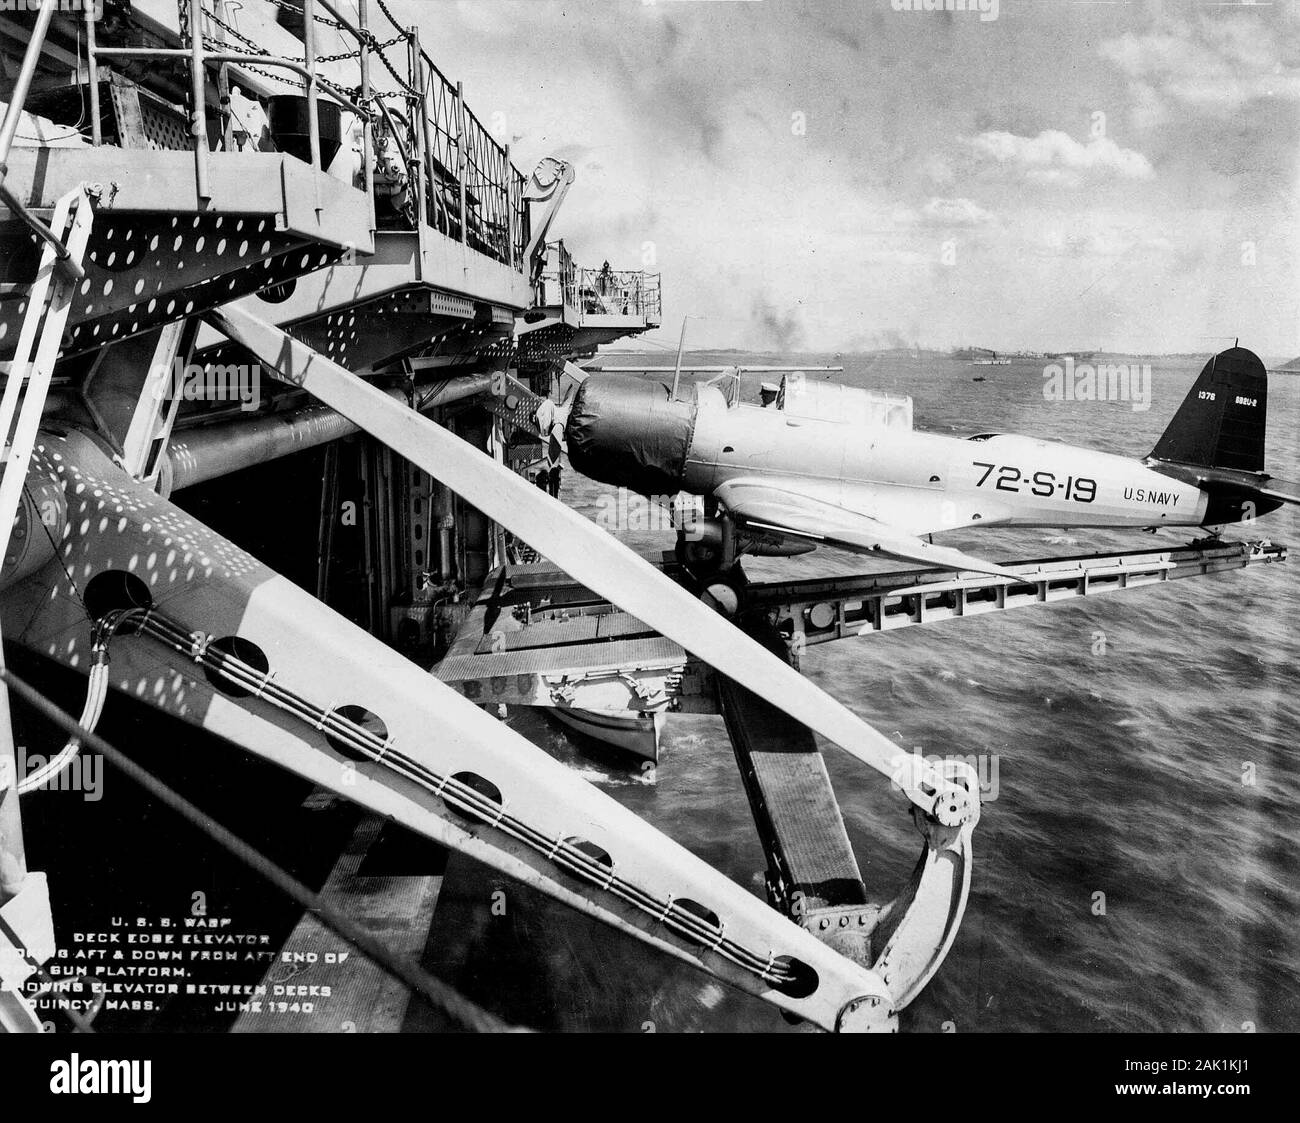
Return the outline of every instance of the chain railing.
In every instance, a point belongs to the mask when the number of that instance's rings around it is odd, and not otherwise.
[[[508,147],[497,142],[465,103],[462,84],[453,84],[415,42],[422,71],[423,146],[428,155],[428,222],[436,229],[470,245],[474,249],[522,271],[529,232],[527,205],[524,198],[525,178],[512,164]]]
[[[100,144],[98,66],[109,60],[178,60],[189,64],[190,112],[198,196],[211,199],[206,87],[208,67],[216,66],[222,113],[229,117],[229,67],[235,66],[304,92],[308,157],[313,169],[322,170],[321,97],[354,114],[361,123],[364,190],[375,202],[375,224],[380,229],[417,228],[425,224],[481,254],[523,272],[530,231],[525,177],[512,164],[508,145],[499,144],[465,103],[462,85],[449,81],[420,45],[417,27],[401,27],[381,0],[380,7],[396,33],[382,43],[367,26],[367,0],[358,0],[355,25],[328,0],[272,0],[276,6],[301,16],[302,59],[276,56],[239,31],[225,0],[177,0],[182,48],[107,47],[96,43],[94,25],[88,21],[86,31],[93,143]],[[321,76],[319,65],[357,59],[360,83],[352,89]],[[356,45],[354,49],[331,55],[317,54],[317,24],[333,29]],[[378,59],[396,90],[371,90],[372,59]],[[223,144],[231,146],[231,130],[227,123]],[[404,58],[395,61],[388,53],[404,49]]]
[[[306,99],[310,164],[321,171],[321,145],[318,98],[323,95],[367,121],[368,112],[331,83],[322,82],[317,72],[318,59],[315,48],[315,6],[317,2],[334,17],[337,26],[352,33],[357,39],[362,71],[362,100],[369,99],[367,38],[336,12],[327,0],[303,0],[303,62],[270,54],[244,39],[251,49],[241,52],[206,49],[204,39],[204,21],[229,33],[235,29],[205,9],[202,0],[177,0],[185,48],[104,47],[97,44],[92,20],[87,22],[88,81],[91,93],[91,111],[94,144],[100,143],[97,68],[101,59],[176,59],[188,61],[190,84],[190,111],[197,192],[201,199],[211,199],[209,165],[211,146],[207,126],[207,66],[228,64],[288,70],[301,78]],[[362,163],[368,167],[368,140]]]

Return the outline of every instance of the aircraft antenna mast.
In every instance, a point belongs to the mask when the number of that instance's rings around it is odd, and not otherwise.
[[[677,398],[684,348],[684,342],[688,317],[683,317],[683,321],[679,341],[679,346],[676,358],[673,382],[669,400],[674,402]]]

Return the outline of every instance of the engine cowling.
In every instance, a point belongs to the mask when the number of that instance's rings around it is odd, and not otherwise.
[[[594,373],[583,382],[571,405],[565,431],[571,467],[597,481],[628,488],[646,496],[675,494],[680,488],[695,424],[697,407],[694,401],[670,401],[668,389],[660,382],[629,376]]]

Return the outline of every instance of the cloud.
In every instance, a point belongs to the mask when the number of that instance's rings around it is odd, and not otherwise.
[[[953,169],[945,157],[937,154],[932,154],[924,159],[920,166],[920,174],[930,180],[938,187],[946,187],[954,181]]]
[[[1029,248],[1048,257],[1091,258],[1116,258],[1131,254],[1140,254],[1150,267],[1155,267],[1159,258],[1173,248],[1174,242],[1158,225],[1138,223],[1122,211],[1095,211],[1078,214],[1056,213],[1035,215],[1018,231]]]
[[[944,227],[971,227],[987,225],[993,221],[993,215],[968,198],[947,198],[933,197],[921,208],[921,215],[925,225]]]
[[[1136,87],[1221,116],[1234,112],[1254,100],[1268,98],[1300,100],[1300,68],[1267,23],[1253,16],[1238,18],[1214,18],[1171,24],[1155,32],[1144,34],[1127,33],[1102,42],[1097,51],[1135,82]],[[1153,94],[1145,92],[1148,108]]]
[[[1259,349],[1295,355],[1300,247],[1300,122],[1288,36],[1296,25],[1280,5],[1232,14],[1199,6],[1128,4],[1109,7],[1099,23],[1072,5],[1019,4],[1023,17],[989,24],[896,17],[878,0],[798,0],[786,4],[642,3],[638,0],[385,0],[402,24],[420,23],[424,41],[451,80],[464,80],[469,103],[481,120],[513,138],[512,157],[525,172],[557,149],[575,160],[579,174],[553,229],[581,263],[662,270],[665,327],[652,338],[675,348],[682,315],[691,314],[690,345],[840,348],[846,340],[982,343],[999,349],[1094,340],[1181,351],[1204,333],[1241,334]],[[1114,124],[1111,141],[1089,141],[1088,121],[1100,107]],[[1246,270],[1237,259],[1246,239],[1260,245],[1259,265]]]
[[[929,267],[936,263],[937,254],[902,248],[868,248],[861,253],[860,259],[863,264],[890,267],[894,266],[909,267]]]
[[[1057,230],[1048,231],[1043,243],[1047,249],[1073,257],[1119,257],[1136,250],[1146,251],[1165,250],[1171,246],[1167,238],[1146,237],[1136,231],[1120,229],[1098,230]]]
[[[1045,130],[1032,138],[1004,131],[986,131],[965,141],[979,159],[1016,171],[1032,183],[1075,186],[1087,179],[1114,178],[1149,179],[1154,177],[1154,170],[1145,156],[1133,150],[1122,148],[1108,137],[1094,137],[1085,144],[1058,130]]]

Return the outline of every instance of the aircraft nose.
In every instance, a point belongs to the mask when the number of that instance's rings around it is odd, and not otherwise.
[[[593,374],[583,382],[572,403],[565,432],[572,468],[590,478],[648,495],[677,493],[680,487],[695,420],[695,401],[670,401],[668,388],[658,381],[629,375]]]

